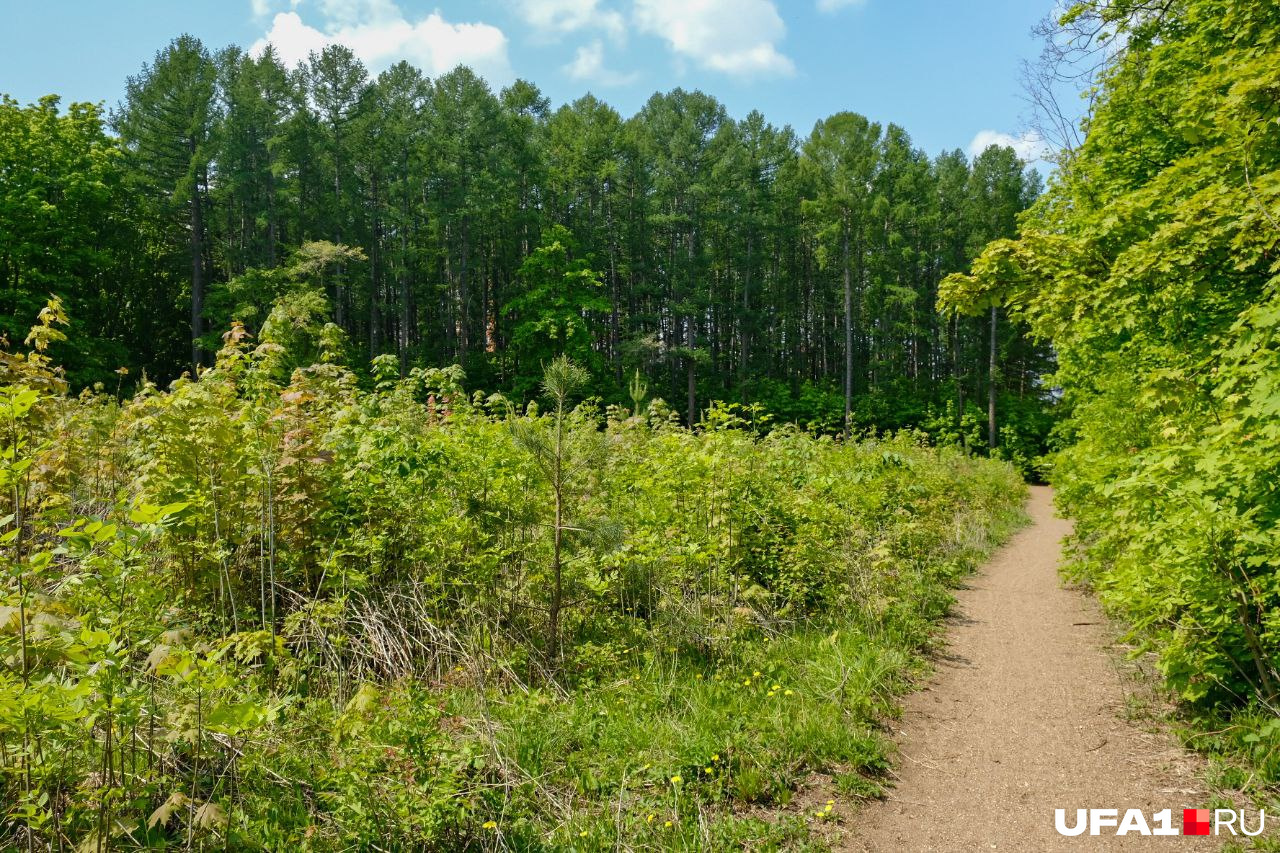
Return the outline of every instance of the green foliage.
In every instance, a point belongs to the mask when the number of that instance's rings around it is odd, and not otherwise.
[[[583,364],[598,366],[599,360],[592,347],[591,313],[603,314],[609,310],[609,303],[598,294],[603,285],[584,259],[571,257],[572,237],[567,229],[557,225],[544,234],[542,242],[522,263],[518,275],[525,289],[504,306],[504,313],[514,319],[510,335],[510,350],[518,372],[527,375],[531,366],[539,364],[546,365],[559,358],[571,358]],[[515,391],[525,394],[531,389],[517,381]]]
[[[234,326],[211,368],[161,391],[148,384],[123,402],[108,394],[67,397],[47,356],[38,351],[5,355],[0,419],[0,844],[40,846],[339,850],[360,847],[448,849],[775,845],[803,848],[823,820],[788,805],[810,772],[836,773],[860,796],[885,772],[885,744],[873,725],[916,667],[955,582],[1016,520],[1021,486],[1009,466],[923,445],[909,435],[855,444],[774,428],[759,406],[716,406],[699,432],[677,428],[662,403],[604,418],[590,400],[577,403],[590,374],[564,357],[544,370],[545,413],[464,395],[460,368],[400,372],[395,359],[379,359],[371,386],[332,361],[281,368],[283,343],[253,343]],[[41,348],[55,339],[61,311],[51,306],[31,340]]]
[[[153,62],[128,79],[124,104],[113,117],[127,161],[126,183],[142,202],[145,222],[156,231],[149,242],[171,270],[186,269],[177,279],[186,283],[189,311],[190,366],[193,370],[205,360],[200,341],[204,331],[204,302],[207,285],[205,245],[208,239],[207,216],[209,177],[215,154],[215,129],[218,123],[217,68],[209,52],[197,38],[184,34],[157,53]]]
[[[943,300],[967,310],[998,300],[1054,345],[1060,365],[1051,382],[1061,387],[1069,417],[1059,432],[1070,444],[1052,459],[1061,505],[1075,520],[1080,556],[1072,571],[1094,582],[1105,604],[1128,620],[1142,648],[1155,651],[1168,684],[1200,713],[1276,714],[1280,693],[1280,526],[1274,474],[1280,457],[1277,333],[1280,329],[1276,256],[1280,243],[1280,109],[1275,95],[1280,13],[1276,6],[1232,0],[1186,0],[1153,15],[1138,4],[1076,4],[1067,15],[1123,36],[1124,44],[1106,68],[1086,139],[1024,221],[1022,237],[990,244],[968,275],[945,281]],[[1276,781],[1274,764],[1263,754],[1258,763],[1261,782]]]
[[[362,374],[379,355],[394,355],[401,377],[424,365],[459,364],[473,383],[525,403],[536,395],[544,366],[561,354],[586,367],[603,405],[633,405],[627,381],[636,371],[693,426],[717,400],[765,404],[779,421],[822,431],[920,426],[929,409],[995,395],[1053,403],[1035,381],[1050,368],[1051,351],[1001,318],[995,370],[989,365],[986,318],[944,316],[933,309],[938,283],[989,239],[1012,236],[1014,216],[1040,185],[1011,149],[992,149],[971,160],[957,150],[930,159],[901,128],[847,112],[828,117],[803,139],[754,111],[737,121],[708,93],[679,90],[654,95],[628,119],[591,95],[552,111],[544,94],[526,80],[496,92],[465,66],[430,79],[405,62],[372,76],[348,46],[330,45],[291,70],[268,48],[255,57],[235,46],[214,53],[188,34],[167,44],[130,79],[108,136],[97,107],[3,104],[0,120],[0,327],[13,340],[51,293],[62,297],[76,328],[56,354],[73,386],[130,389],[149,378],[162,388],[184,372],[210,367],[233,321],[258,340],[275,309],[284,373],[326,356]]]
[[[129,205],[119,144],[105,133],[101,108],[87,104],[73,104],[62,113],[58,98],[50,96],[25,109],[9,98],[0,99],[0,163],[5,177],[0,187],[0,336],[17,343],[25,336],[25,326],[52,294],[59,297],[75,317],[76,331],[70,344],[56,348],[59,361],[83,384],[110,381],[116,367],[135,365],[137,350],[129,345],[135,333],[125,325],[120,300],[103,283],[131,277],[131,255],[141,248],[135,215]]]

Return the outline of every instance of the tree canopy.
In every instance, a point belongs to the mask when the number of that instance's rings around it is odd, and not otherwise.
[[[950,318],[932,308],[941,276],[961,269],[988,238],[1014,236],[1015,215],[1038,191],[1038,178],[1006,148],[970,160],[958,150],[928,157],[901,128],[844,111],[820,122],[806,139],[755,112],[737,120],[710,94],[679,89],[655,95],[630,119],[590,95],[556,108],[527,80],[497,92],[465,66],[431,80],[405,62],[373,76],[349,49],[334,45],[287,69],[270,49],[255,57],[236,47],[212,51],[191,36],[180,36],[133,76],[107,131],[101,109],[80,105],[60,114],[54,99],[27,108],[6,100],[0,132],[5,162],[17,162],[23,145],[49,154],[56,167],[0,185],[5,314],[26,323],[51,292],[61,296],[78,330],[62,348],[82,347],[83,357],[58,354],[74,387],[113,381],[117,367],[167,383],[194,365],[207,367],[233,321],[257,337],[281,288],[263,285],[306,244],[323,242],[362,250],[318,277],[328,319],[346,335],[350,363],[361,370],[379,355],[394,355],[403,374],[417,366],[459,364],[470,387],[527,395],[537,388],[543,364],[566,351],[590,370],[589,394],[623,403],[635,372],[695,424],[714,400],[763,403],[783,419],[826,430],[938,425],[979,442],[980,406],[994,390],[1011,425],[1035,423],[1049,401],[1037,378],[1046,369],[1048,348],[1028,341],[1018,325],[999,325],[995,370],[988,359],[991,318]],[[1045,437],[1038,426],[1026,432],[1033,456]],[[55,239],[57,255],[35,248]]]

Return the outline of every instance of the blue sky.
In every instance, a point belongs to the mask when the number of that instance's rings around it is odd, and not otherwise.
[[[930,154],[999,140],[1032,152],[1037,142],[1023,133],[1026,106],[1020,98],[1018,62],[1036,57],[1040,47],[1029,30],[1055,6],[1052,0],[655,0],[187,0],[179,3],[156,0],[50,0],[40,3],[0,0],[5,26],[0,29],[0,90],[26,103],[51,92],[71,100],[118,102],[126,79],[174,35],[190,31],[213,49],[233,43],[249,47],[271,40],[290,61],[333,39],[349,43],[375,72],[404,57],[433,76],[462,61],[478,69],[496,88],[519,76],[534,81],[556,105],[590,91],[630,116],[652,92],[680,86],[701,89],[720,98],[735,117],[759,108],[773,124],[790,124],[803,136],[817,119],[843,109],[861,112],[876,121],[899,123]]]

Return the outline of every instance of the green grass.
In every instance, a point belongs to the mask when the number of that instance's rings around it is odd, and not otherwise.
[[[953,543],[950,560],[917,569],[905,582],[908,595],[824,624],[803,626],[776,637],[761,635],[736,646],[733,662],[701,663],[692,650],[669,647],[637,651],[610,682],[567,692],[514,689],[479,658],[451,674],[450,685],[434,690],[405,685],[388,696],[384,711],[392,716],[427,707],[447,718],[453,736],[484,757],[485,779],[495,795],[473,804],[486,831],[476,842],[483,849],[594,850],[824,849],[846,804],[881,794],[893,747],[880,724],[897,713],[895,701],[927,667],[923,655],[952,599],[948,589],[1021,522],[1022,515],[1011,513],[986,530],[963,529]],[[816,778],[823,793],[814,802],[810,783]]]

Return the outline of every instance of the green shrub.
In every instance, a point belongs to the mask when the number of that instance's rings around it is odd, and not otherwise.
[[[866,792],[886,767],[886,744],[873,728],[913,669],[956,580],[1016,518],[1021,491],[1011,467],[925,446],[909,435],[849,445],[785,428],[758,435],[750,412],[722,406],[698,433],[674,426],[654,404],[645,417],[601,417],[592,404],[572,405],[573,382],[548,379],[551,406],[520,413],[466,398],[458,371],[415,371],[402,379],[384,362],[371,389],[334,363],[303,367],[282,378],[277,348],[253,346],[239,327],[228,334],[216,368],[162,390],[146,386],[131,400],[61,396],[54,372],[39,352],[10,359],[0,399],[4,587],[0,595],[0,835],[8,845],[104,844],[119,848],[215,845],[233,849],[597,849],[603,846],[805,845],[810,817],[789,811],[792,794],[811,772],[841,774],[852,793]]]

